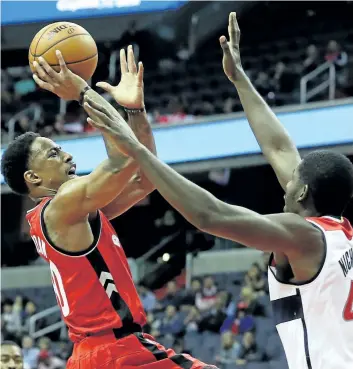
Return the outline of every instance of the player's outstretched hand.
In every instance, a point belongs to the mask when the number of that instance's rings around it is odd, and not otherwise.
[[[120,57],[121,79],[118,85],[114,87],[105,82],[98,82],[96,85],[111,94],[118,104],[127,108],[134,109],[140,109],[144,107],[143,75],[144,71],[142,62],[139,62],[137,67],[132,46],[130,45],[127,50],[127,57],[124,49],[120,49]]]
[[[33,62],[36,72],[33,76],[36,83],[42,88],[54,93],[59,97],[65,100],[79,100],[81,91],[87,86],[87,83],[80,77],[69,70],[60,51],[58,49],[56,52],[60,67],[60,72],[56,72],[41,56],[38,60]]]
[[[124,155],[131,156],[140,145],[139,141],[130,127],[115,109],[108,109],[104,106],[85,96],[84,108],[88,115],[87,121],[89,124],[112,137],[116,143],[119,149]]]
[[[231,12],[229,16],[229,26],[228,24],[229,42],[225,36],[221,36],[219,40],[223,51],[223,68],[226,75],[231,82],[236,83],[238,76],[238,71],[242,70],[239,45],[240,39],[240,31],[235,12]]]

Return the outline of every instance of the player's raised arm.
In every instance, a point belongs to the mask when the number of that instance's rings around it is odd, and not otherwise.
[[[301,160],[299,153],[290,137],[285,129],[274,113],[257,91],[245,73],[241,64],[239,44],[240,40],[240,31],[235,13],[230,13],[228,29],[229,37],[229,42],[224,35],[220,37],[220,42],[223,52],[223,68],[225,73],[228,78],[235,86],[238,92],[243,107],[248,120],[263,153],[273,168],[282,187],[284,190],[291,177],[293,172]]]
[[[128,123],[139,141],[156,156],[156,148],[151,125],[148,120],[144,105],[143,74],[143,66],[140,61],[137,68],[132,46],[128,46],[127,57],[124,49],[120,50],[121,81],[116,87],[112,86],[108,83],[102,82],[97,83],[97,86],[108,92],[115,100],[119,105],[123,106],[128,115]],[[101,210],[110,219],[114,218],[126,211],[153,191],[154,187],[144,174],[139,171],[137,175],[132,179],[119,196]]]
[[[138,166],[132,159],[122,153],[117,147],[114,141],[108,136],[103,135],[107,152],[108,158],[103,162],[90,174],[86,176],[74,179],[63,184],[48,208],[47,212],[55,212],[56,219],[62,219],[64,222],[73,223],[81,219],[91,213],[107,205],[121,193],[136,173]],[[59,74],[55,71],[46,63],[44,59],[40,58],[38,63],[34,63],[37,73],[34,77],[39,86],[52,92],[64,99],[69,100],[75,100],[79,101],[83,96],[91,98],[91,102],[100,101],[103,110],[110,109],[110,113],[114,115],[115,119],[123,124],[127,124],[120,115],[108,102],[92,89],[88,89],[87,83],[81,78],[70,71],[67,67],[59,51],[57,54],[61,68]],[[102,113],[89,112],[98,122]],[[90,110],[89,106],[85,103],[85,109]]]
[[[92,119],[92,124],[98,128],[105,130],[107,134],[114,136],[116,141],[124,152],[129,153],[138,163],[143,172],[165,199],[191,223],[202,231],[221,237],[230,239],[251,247],[266,251],[281,251],[287,254],[308,253],[322,246],[321,233],[296,214],[277,214],[264,216],[245,208],[227,204],[219,200],[211,194],[180,175],[153,155],[142,145],[138,141],[130,128],[116,120],[107,111],[99,122]],[[93,109],[95,114],[103,110],[97,103]]]

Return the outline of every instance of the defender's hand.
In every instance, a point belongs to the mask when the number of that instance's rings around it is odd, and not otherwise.
[[[142,62],[139,62],[137,70],[137,68],[133,51],[131,44],[127,51],[127,60],[124,48],[120,50],[120,57],[121,79],[120,83],[114,87],[105,82],[100,82],[95,84],[109,93],[115,99],[117,103],[124,107],[132,109],[139,109],[144,107],[143,75],[144,70]]]
[[[219,40],[223,51],[223,68],[226,75],[231,82],[235,83],[238,78],[238,71],[242,70],[240,55],[239,45],[240,39],[240,31],[235,12],[231,12],[229,16],[229,23],[228,27],[229,39],[228,43],[226,36],[221,36]]]
[[[69,70],[60,51],[58,49],[56,52],[60,67],[60,72],[56,72],[42,57],[38,57],[38,62],[32,62],[37,72],[33,76],[36,83],[42,88],[54,93],[59,97],[65,100],[79,100],[81,91],[87,86],[87,83],[80,77]]]
[[[109,109],[87,97],[85,99],[84,108],[88,115],[87,122],[94,127],[114,138],[119,150],[126,156],[133,156],[134,151],[140,146],[140,143],[129,125],[125,122],[116,110]]]

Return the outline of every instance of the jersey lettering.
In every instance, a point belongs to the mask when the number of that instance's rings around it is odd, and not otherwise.
[[[344,275],[345,278],[353,267],[353,248],[352,248],[348,251],[346,251],[339,261],[340,266]]]
[[[353,280],[351,283],[350,291],[348,297],[343,314],[344,319],[347,321],[352,321],[353,319]]]
[[[37,251],[39,255],[40,255],[47,259],[47,254],[46,249],[45,242],[37,236],[31,236],[33,240]]]
[[[67,297],[65,292],[63,283],[62,278],[58,269],[56,265],[51,261],[50,262],[50,268],[53,286],[55,294],[56,294],[57,300],[60,306],[63,316],[66,317],[70,314],[70,310]]]

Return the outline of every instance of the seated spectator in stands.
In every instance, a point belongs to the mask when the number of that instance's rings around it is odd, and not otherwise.
[[[61,341],[56,345],[56,349],[54,352],[55,356],[65,361],[67,361],[71,355],[72,351],[72,343],[68,341]]]
[[[171,97],[166,107],[166,113],[160,114],[155,116],[154,119],[156,123],[166,124],[171,123],[184,122],[193,120],[193,116],[185,114],[184,108],[179,98],[174,96],[172,97]]]
[[[15,81],[14,87],[15,95],[18,97],[22,97],[36,91],[36,85],[32,77],[32,74],[30,70],[29,71],[24,69],[23,74],[20,79],[16,82]]]
[[[9,340],[16,340],[18,337],[21,331],[21,319],[20,312],[16,311],[13,306],[12,302],[8,300],[4,302],[3,309],[2,317],[4,333],[6,333],[6,339]]]
[[[221,364],[235,364],[238,358],[239,358],[239,354],[241,349],[241,345],[236,341],[234,336],[231,331],[227,331],[222,334],[221,339],[221,349],[218,355],[216,356],[215,360],[218,365]]]
[[[260,94],[262,96],[267,96],[268,93],[272,91],[273,91],[273,89],[269,75],[266,72],[260,71],[257,76],[257,77],[254,82],[254,84],[257,90]]]
[[[177,335],[181,333],[183,329],[183,323],[178,312],[176,307],[173,305],[169,305],[166,309],[164,317],[161,320],[161,324],[159,328],[159,331],[160,335]]]
[[[18,136],[27,132],[30,130],[30,121],[28,116],[27,115],[23,115],[16,121],[14,129],[15,133],[15,138]]]
[[[283,61],[281,61],[276,64],[274,77],[273,78],[274,83],[278,92],[283,93],[291,93],[297,87],[298,83],[299,83],[297,74],[295,73],[290,69],[288,67]]]
[[[145,286],[141,284],[141,285],[138,286],[138,292],[140,297],[142,301],[143,306],[146,312],[149,312],[154,310],[156,306],[156,298],[155,294],[151,291]]]
[[[29,367],[28,366],[24,364],[21,349],[15,342],[11,341],[2,341],[1,344],[1,369],[29,369]]]
[[[319,53],[317,47],[312,44],[307,47],[306,54],[306,58],[303,63],[302,75],[303,74],[304,75],[309,73],[316,69],[319,65],[320,61],[319,60]]]
[[[262,353],[259,352],[258,349],[255,339],[254,333],[250,332],[246,332],[244,335],[242,340],[241,349],[239,353],[239,359],[237,359],[236,364],[239,365],[244,365],[248,362],[255,361],[261,361],[263,357]]]
[[[220,330],[221,334],[222,333],[226,331],[231,331],[234,335],[240,334],[244,334],[245,332],[252,331],[255,327],[255,323],[254,319],[252,315],[246,314],[245,310],[239,309],[238,309],[235,315],[236,316],[226,318]]]
[[[224,102],[223,107],[223,113],[226,114],[230,114],[236,111],[237,104],[237,100],[232,97],[228,97]]]
[[[150,334],[155,337],[158,337],[160,334],[159,329],[161,324],[161,320],[155,319],[154,313],[150,312],[147,315],[147,322],[145,326],[144,327],[144,332],[148,334]]]
[[[244,279],[245,281],[245,285],[251,288],[257,296],[260,296],[265,294],[265,292],[266,282],[259,265],[258,263],[253,263],[251,267],[246,274]]]
[[[65,361],[59,358],[52,355],[48,352],[44,351],[39,354],[38,360],[38,364],[37,369],[64,369],[66,365]]]
[[[199,279],[195,278],[191,281],[191,285],[190,288],[185,291],[183,296],[182,299],[182,305],[190,307],[195,305],[196,297],[197,293],[200,293],[201,291],[201,283]]]
[[[169,305],[173,305],[178,308],[180,306],[182,299],[182,291],[179,290],[177,284],[174,280],[168,282],[167,287],[167,291],[165,297],[160,301],[159,306],[160,304],[163,309]]]
[[[348,62],[348,56],[346,52],[342,50],[341,46],[336,40],[331,40],[328,44],[325,56],[325,60],[331,62],[335,64],[337,74],[336,75],[337,81],[340,86],[346,86],[348,79],[348,70],[347,66]]]
[[[29,336],[24,336],[22,339],[22,350],[24,362],[25,363],[32,369],[37,369],[38,359],[40,351],[39,348],[34,347],[34,343],[32,338]]]
[[[333,40],[332,40],[328,43],[325,56],[325,60],[333,62],[337,66],[339,70],[340,69],[345,66],[348,62],[348,56],[346,52],[342,50],[342,48],[340,44],[339,45],[337,41]]]
[[[186,332],[197,332],[198,330],[198,326],[199,322],[201,319],[201,315],[197,308],[194,305],[189,311],[189,312],[185,319],[184,320],[184,324]]]
[[[63,114],[57,114],[55,118],[55,121],[53,125],[55,134],[60,135],[64,134],[65,132],[64,126],[65,122],[65,118]]]
[[[266,316],[265,307],[258,302],[256,296],[256,295],[252,289],[252,288],[246,286],[242,288],[241,293],[241,299],[237,306],[238,309],[243,310],[248,314],[255,316]]]
[[[217,298],[218,290],[213,278],[210,276],[206,276],[203,280],[203,286],[201,292],[197,293],[196,295],[196,299],[195,303],[197,308],[202,312],[209,310],[215,305]]]
[[[29,331],[30,322],[30,318],[37,313],[37,308],[35,304],[31,301],[28,301],[25,306],[23,318],[23,327],[24,331],[28,333]],[[36,320],[35,327],[36,331],[41,329],[45,327],[46,323],[45,319],[43,318]]]
[[[184,341],[182,338],[176,338],[172,346],[176,354],[187,354],[192,355],[192,353],[186,349],[185,350]]]
[[[214,307],[205,314],[201,320],[199,324],[199,332],[205,331],[209,331],[215,333],[219,333],[222,326],[227,316],[225,312],[226,305],[224,299],[221,294],[221,296],[217,296],[216,301]]]

